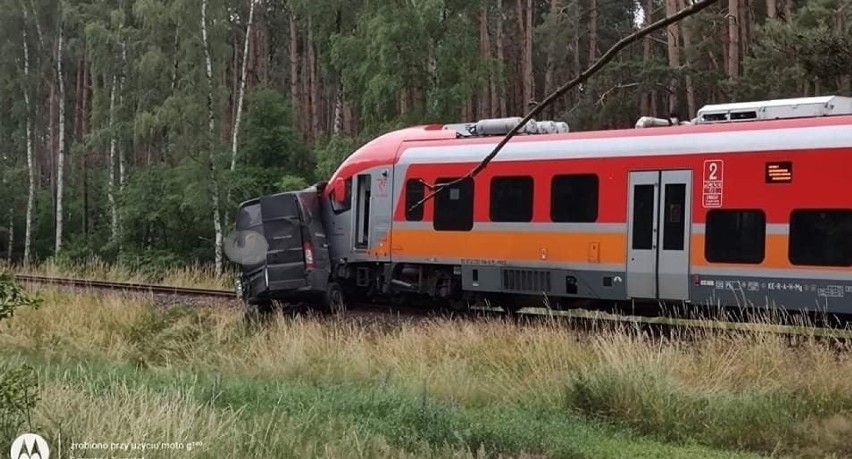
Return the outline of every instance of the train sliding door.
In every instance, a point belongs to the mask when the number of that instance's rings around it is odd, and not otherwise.
[[[628,213],[627,293],[629,298],[646,299],[689,300],[689,259],[691,192],[692,174],[690,170],[652,171],[631,172],[629,182]]]

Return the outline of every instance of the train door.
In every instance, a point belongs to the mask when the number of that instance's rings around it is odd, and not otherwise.
[[[690,170],[654,171],[631,172],[629,181],[628,224],[627,295],[632,298],[679,300],[689,300],[689,254],[691,210],[691,188],[692,174]]]
[[[359,249],[365,249],[369,247],[370,229],[371,179],[371,174],[362,174],[357,176],[356,188],[355,215],[355,227],[354,236],[355,234],[354,248]]]

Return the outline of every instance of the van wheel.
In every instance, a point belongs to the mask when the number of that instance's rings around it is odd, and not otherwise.
[[[252,322],[262,321],[269,318],[274,313],[274,306],[271,300],[260,300],[256,301],[250,301],[246,302],[246,306],[245,317],[247,321]]]
[[[343,313],[345,310],[345,303],[343,289],[337,282],[329,282],[325,291],[323,301],[324,309],[328,312],[335,314]]]

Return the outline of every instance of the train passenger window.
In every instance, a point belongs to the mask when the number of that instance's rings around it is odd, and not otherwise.
[[[421,179],[413,178],[406,181],[405,206],[405,217],[407,221],[422,221],[424,214],[424,207],[422,204],[413,209],[410,208],[425,198],[425,186]]]
[[[506,176],[492,178],[490,186],[490,219],[494,222],[531,222],[533,213],[533,178],[528,176]]]
[[[710,262],[727,263],[746,263],[759,264],[764,260],[765,251],[766,218],[763,210],[712,210],[707,213],[705,235],[705,259]]]
[[[795,265],[834,266],[852,266],[852,209],[796,209],[791,214],[790,221],[788,254],[790,262]]]
[[[582,174],[578,175],[557,175],[553,177],[551,185],[551,221],[556,222],[596,222],[598,214],[599,180],[596,174]]]
[[[468,231],[472,229],[473,225],[474,184],[472,178],[467,178],[438,193],[435,197],[434,209],[433,228],[438,231]],[[436,186],[456,180],[458,178],[439,178],[436,182]]]

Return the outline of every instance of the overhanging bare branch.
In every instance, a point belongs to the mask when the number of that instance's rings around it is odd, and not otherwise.
[[[652,33],[679,21],[700,11],[719,1],[717,0],[700,0],[674,14],[649,25],[621,39],[604,53],[597,61],[575,78],[558,88],[528,113],[498,144],[480,163],[464,176],[439,186],[435,186],[434,190],[419,201],[411,206],[409,210],[413,210],[435,196],[446,188],[458,183],[465,179],[474,177],[486,167],[489,163],[517,132],[546,107],[552,103],[569,90],[585,81],[600,70],[603,66],[613,59],[618,52],[627,46]]]

